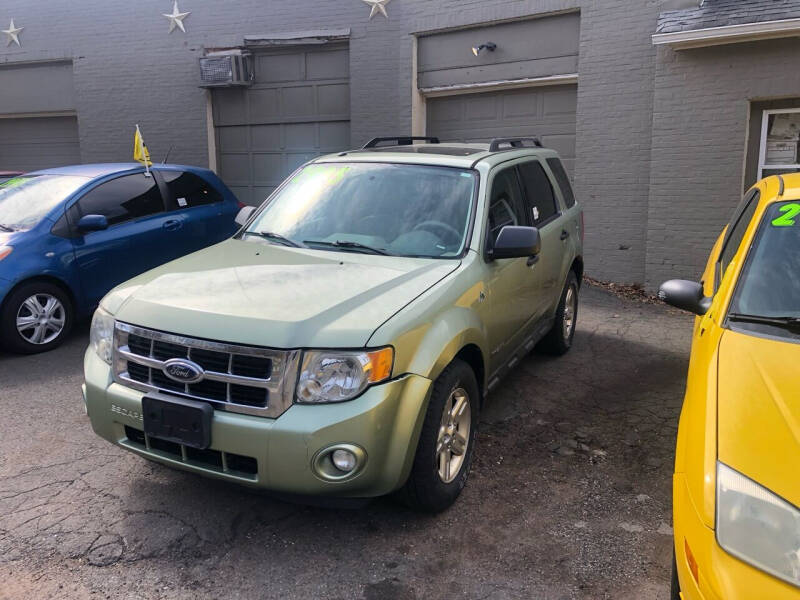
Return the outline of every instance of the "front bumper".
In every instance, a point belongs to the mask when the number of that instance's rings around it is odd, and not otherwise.
[[[111,369],[89,348],[84,360],[85,374],[84,398],[88,415],[95,433],[113,443],[147,458],[170,466],[245,485],[289,494],[362,498],[384,495],[402,486],[409,474],[431,390],[431,381],[421,376],[407,375],[369,389],[357,399],[337,404],[321,405],[293,405],[277,419],[238,414],[215,409],[212,422],[210,453],[194,453],[188,456],[185,451],[146,446],[128,433],[142,431],[141,400],[145,393],[112,382]],[[336,481],[326,481],[313,472],[312,461],[317,452],[332,444],[356,444],[366,452],[366,463],[354,476]],[[232,460],[217,462],[220,454],[255,459],[257,467],[247,474],[225,467]]]
[[[756,598],[768,598],[772,600],[800,600],[800,590],[753,567],[730,555],[717,544],[714,531],[704,524],[691,499],[684,474],[676,473],[673,477],[674,540],[678,575],[684,600],[740,600]],[[690,548],[698,567],[698,581],[694,579],[687,562],[686,545]]]
[[[12,288],[14,284],[9,280],[0,277],[0,306],[2,306],[5,298]]]

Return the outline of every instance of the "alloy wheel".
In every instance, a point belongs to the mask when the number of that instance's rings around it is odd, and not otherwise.
[[[60,300],[51,294],[42,293],[30,296],[21,304],[16,317],[16,327],[20,336],[29,343],[36,345],[42,345],[50,343],[62,333],[66,324],[66,309]]]
[[[570,285],[567,289],[564,304],[563,327],[563,336],[565,341],[569,341],[575,324],[576,302],[577,298],[573,286]]]
[[[469,396],[463,388],[456,388],[450,395],[444,406],[436,449],[436,457],[438,474],[443,483],[449,483],[457,478],[465,459],[470,438],[471,420],[471,410]]]

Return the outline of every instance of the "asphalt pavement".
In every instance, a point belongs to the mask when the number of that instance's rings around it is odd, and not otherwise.
[[[111,445],[93,434],[80,399],[83,353],[88,341],[88,323],[78,327],[66,345],[49,354],[23,357],[0,353],[0,599],[67,598],[269,598],[395,600],[454,598],[485,599],[668,599],[671,552],[671,477],[677,421],[683,394],[690,342],[691,318],[665,307],[619,298],[601,289],[584,286],[573,350],[561,359],[532,354],[492,394],[482,415],[476,456],[470,480],[458,503],[438,516],[415,514],[390,499],[380,499],[359,510],[325,509],[282,502],[266,495],[155,465]]]

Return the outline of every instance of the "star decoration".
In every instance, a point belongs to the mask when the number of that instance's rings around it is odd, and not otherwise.
[[[170,20],[169,33],[172,33],[176,27],[185,33],[186,31],[183,22],[184,19],[192,13],[188,12],[179,12],[177,0],[174,0],[173,6],[173,10],[171,14],[163,14],[163,16]]]
[[[24,27],[16,27],[12,18],[8,29],[0,31],[8,36],[7,46],[9,46],[13,43],[17,43],[17,46],[21,46],[19,38],[19,34],[23,31]]]
[[[372,20],[374,16],[380,12],[382,15],[388,19],[388,15],[386,10],[386,6],[390,0],[361,0],[371,6],[371,11],[369,17],[370,20]]]

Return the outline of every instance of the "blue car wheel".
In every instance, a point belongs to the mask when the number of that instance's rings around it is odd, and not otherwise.
[[[16,289],[7,297],[0,315],[0,337],[8,350],[19,353],[30,354],[49,351],[60,345],[69,333],[74,319],[73,307],[67,294],[59,287],[51,283],[34,281],[23,285]]]

